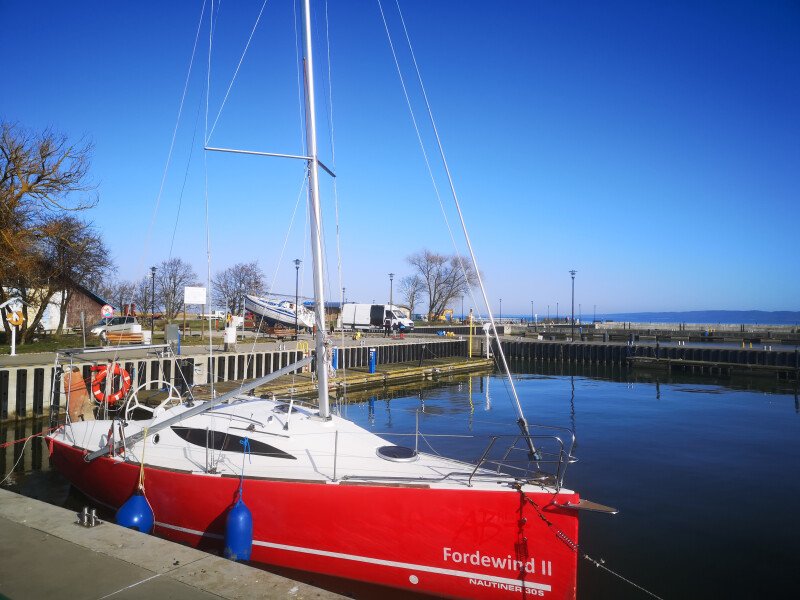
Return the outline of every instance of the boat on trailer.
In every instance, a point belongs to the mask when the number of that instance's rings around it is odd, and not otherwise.
[[[244,309],[253,313],[255,324],[260,325],[263,319],[264,324],[270,326],[281,326],[293,328],[297,325],[305,329],[311,330],[314,325],[314,313],[305,307],[289,300],[275,300],[247,294],[244,298]]]
[[[394,444],[335,413],[329,402],[330,343],[325,330],[323,272],[319,219],[318,167],[322,166],[317,157],[313,68],[309,0],[304,1],[307,165],[316,326],[315,351],[293,364],[205,402],[179,392],[170,381],[146,382],[128,391],[121,407],[111,411],[98,385],[97,419],[71,419],[72,410],[47,438],[53,463],[83,494],[112,509],[118,509],[138,494],[143,495],[152,511],[155,534],[216,552],[226,546],[227,522],[242,500],[252,516],[250,561],[448,598],[575,598],[579,508],[605,509],[587,502],[562,485],[566,468],[573,461],[574,436],[569,429],[529,425],[515,396],[518,413],[516,432],[485,439],[473,462],[448,458],[419,447],[427,440],[419,428],[408,435],[409,444]],[[275,377],[298,371],[314,359],[319,393],[316,406],[302,406],[296,401],[255,397],[248,393]],[[166,397],[154,407],[141,399],[148,389],[166,389]],[[92,360],[75,351],[68,360]],[[106,367],[119,375],[118,363]],[[496,346],[503,365],[502,347]]]

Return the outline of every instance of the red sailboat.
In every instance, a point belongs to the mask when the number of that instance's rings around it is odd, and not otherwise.
[[[569,430],[530,426],[523,415],[512,379],[510,386],[518,414],[517,427],[510,435],[491,438],[475,464],[387,441],[331,411],[328,395],[330,349],[325,327],[322,252],[320,237],[317,145],[309,0],[304,0],[307,162],[316,320],[315,364],[319,389],[318,406],[306,407],[289,400],[261,399],[246,394],[271,378],[295,371],[311,361],[311,356],[205,403],[179,395],[169,382],[157,382],[171,389],[165,401],[151,409],[139,402],[141,387],[131,390],[122,409],[101,419],[67,420],[48,436],[53,463],[83,494],[115,510],[139,491],[152,509],[156,535],[219,552],[224,544],[228,515],[241,498],[252,516],[251,561],[444,597],[463,598],[575,598],[579,508],[596,508],[562,486],[565,469],[572,461],[573,436]],[[501,347],[497,344],[499,360],[506,367]]]

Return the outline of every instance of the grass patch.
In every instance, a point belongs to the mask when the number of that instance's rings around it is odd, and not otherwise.
[[[83,346],[83,336],[79,334],[63,334],[59,336],[54,335],[36,336],[35,341],[21,345],[18,339],[16,347],[16,354],[27,354],[49,352],[54,352],[66,348],[74,348]],[[95,336],[87,336],[87,347],[100,347],[99,339]],[[3,344],[0,348],[0,355],[10,355],[10,340],[4,340]]]

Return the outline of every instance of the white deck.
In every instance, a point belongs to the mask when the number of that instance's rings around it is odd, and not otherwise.
[[[235,440],[236,451],[207,450],[204,443],[188,442],[168,426],[125,450],[126,459],[139,463],[144,452],[146,465],[206,474],[208,466],[217,474],[239,476],[244,468],[245,477],[292,479],[334,484],[349,479],[422,483],[438,488],[464,488],[506,490],[515,480],[507,475],[481,470],[469,481],[475,465],[421,452],[411,461],[389,460],[378,455],[377,448],[393,445],[348,420],[335,416],[326,421],[319,418],[315,410],[294,406],[290,417],[285,402],[240,396],[233,403],[220,405],[212,410],[186,419],[173,426],[200,430],[197,434],[204,442],[206,429],[225,435],[249,439],[251,443],[262,442],[290,455],[295,459],[254,454],[246,457]],[[113,421],[87,421],[67,425],[54,436],[91,451],[108,446],[108,432]],[[127,437],[187,410],[183,404],[170,409],[149,420],[128,422],[123,435]],[[121,426],[117,420],[115,439],[120,440]],[[556,491],[551,488],[535,487],[536,491]],[[408,445],[413,447],[415,438],[411,437]]]

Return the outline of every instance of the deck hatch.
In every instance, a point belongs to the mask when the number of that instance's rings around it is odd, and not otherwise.
[[[411,462],[418,459],[418,454],[414,449],[403,446],[387,445],[378,448],[376,452],[379,457],[383,459],[395,462]]]

